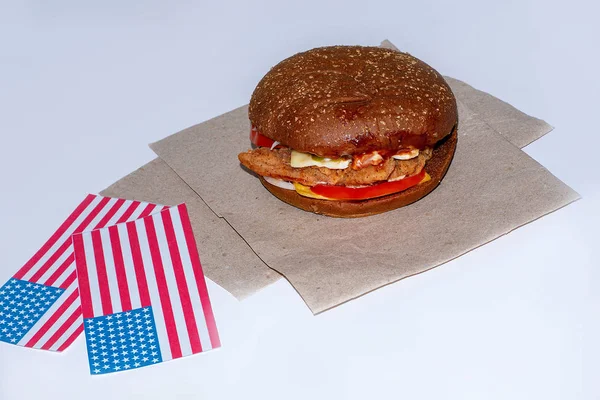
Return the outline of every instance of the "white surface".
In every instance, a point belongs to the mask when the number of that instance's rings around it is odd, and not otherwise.
[[[525,150],[582,195],[583,199],[439,268],[389,286],[314,318],[290,285],[283,280],[240,304],[212,282],[208,283],[224,348],[220,350],[126,373],[97,377],[89,376],[83,339],[64,354],[51,354],[0,344],[0,399],[179,399],[250,398],[273,399],[342,398],[471,399],[598,399],[600,292],[598,126],[599,58],[596,40],[600,35],[595,7],[575,0],[562,7],[547,1],[485,2],[361,2],[345,0],[314,6],[305,1],[293,6],[286,1],[196,4],[153,1],[55,2],[0,2],[0,190],[0,281],[4,282],[34,251],[87,192],[96,192],[154,157],[146,144],[246,103],[255,84],[271,65],[298,51],[326,44],[378,44],[383,37],[431,64],[441,72],[463,80],[551,123],[557,129]]]

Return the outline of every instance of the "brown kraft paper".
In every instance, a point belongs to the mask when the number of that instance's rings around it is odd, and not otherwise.
[[[250,127],[245,106],[180,132],[151,145],[152,149],[195,191],[218,216],[226,220],[265,263],[285,276],[299,293],[313,312],[318,313],[387,284],[442,264],[563,206],[577,199],[578,195],[539,164],[506,139],[510,132],[501,135],[459,100],[459,139],[455,157],[447,175],[438,188],[425,198],[410,206],[371,217],[355,219],[338,219],[325,217],[302,211],[280,201],[263,188],[255,176],[240,167],[236,155],[249,148],[248,134]]]

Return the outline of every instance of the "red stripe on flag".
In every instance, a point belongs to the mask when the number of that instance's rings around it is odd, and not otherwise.
[[[153,218],[146,218],[143,220],[146,229],[152,261],[153,265],[162,309],[171,350],[172,358],[177,358],[182,357],[182,353],[173,312],[171,301],[169,294],[157,237],[155,228]]]
[[[93,312],[90,288],[85,251],[81,234],[73,235],[73,241],[77,275],[79,288],[79,294],[81,299],[83,318],[93,318]]]
[[[77,291],[74,291],[64,302],[52,315],[39,329],[35,334],[25,345],[25,347],[33,347],[48,331],[65,312],[68,308],[78,297]]]
[[[187,284],[177,240],[172,221],[171,216],[169,211],[165,211],[161,213],[171,259],[172,260],[174,273],[180,298],[192,351],[194,353],[202,352],[202,347],[199,335],[193,308]]]
[[[17,279],[22,279],[25,274],[40,260],[67,230],[83,212],[96,197],[95,195],[88,195],[77,207],[38,251],[34,255],[13,277]]]
[[[200,296],[212,347],[216,348],[221,346],[214,316],[212,309],[204,276],[192,228],[187,209],[184,203],[177,206],[179,211],[187,245],[191,260],[196,282]]]
[[[61,326],[49,339],[41,348],[41,349],[45,350],[49,350],[64,334],[81,316],[81,309],[82,308],[78,307]]]
[[[93,245],[94,255],[98,280],[98,287],[99,289],[102,307],[102,311],[104,315],[111,314],[113,313],[110,295],[108,279],[104,255],[101,235],[99,229],[91,232],[92,243]]]
[[[155,209],[157,206],[153,204],[148,204],[139,216],[138,218],[142,218],[147,216],[151,214]]]
[[[151,305],[150,296],[141,253],[137,230],[135,222],[131,222],[126,225],[131,248],[133,264],[140,298],[141,307],[147,307]]]
[[[124,199],[118,199],[110,209],[107,213],[98,223],[93,229],[96,229],[104,227],[117,212],[121,207],[125,201]]]
[[[76,271],[73,271],[65,280],[60,286],[59,284],[59,288],[66,289],[74,282],[77,277]]]
[[[119,219],[116,223],[121,223],[126,222],[141,203],[138,201],[133,201],[131,205],[129,206],[125,212]]]
[[[163,206],[161,209],[161,211],[163,211],[167,210],[171,208],[171,206]]]
[[[74,254],[71,254],[43,284],[49,286],[51,286],[67,269],[73,263],[74,259]]]
[[[83,332],[84,328],[83,324],[80,324],[76,329],[65,341],[57,350],[57,351],[61,352],[63,351],[70,346],[77,337]]]
[[[122,311],[130,311],[132,308],[130,294],[127,282],[126,272],[125,268],[123,255],[117,226],[112,226],[108,228],[111,244],[116,275],[120,297]]]

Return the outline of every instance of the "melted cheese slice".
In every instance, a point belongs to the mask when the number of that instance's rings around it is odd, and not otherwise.
[[[344,169],[350,165],[351,159],[339,158],[335,159],[320,157],[307,153],[297,152],[299,151],[292,150],[290,163],[292,167],[297,168],[309,167],[312,166],[323,167],[331,169]]]
[[[327,200],[335,200],[324,196],[319,195],[313,192],[309,186],[306,186],[301,184],[297,182],[293,182],[294,186],[297,193],[305,197]]]

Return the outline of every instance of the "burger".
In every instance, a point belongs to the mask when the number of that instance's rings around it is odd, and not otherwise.
[[[457,141],[457,104],[451,89],[440,74],[424,62],[406,53],[377,47],[347,46],[333,46],[313,49],[285,59],[270,70],[259,83],[253,93],[249,104],[250,136],[254,148],[237,156],[242,165],[256,174],[266,189],[281,200],[303,210],[334,217],[361,217],[385,212],[413,203],[430,193],[442,180],[453,158]]]

